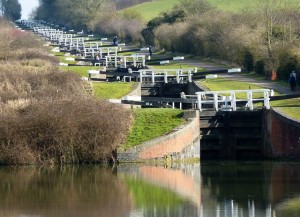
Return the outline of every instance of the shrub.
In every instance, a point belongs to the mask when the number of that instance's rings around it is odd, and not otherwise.
[[[244,59],[243,64],[247,71],[249,72],[253,71],[254,67],[254,60],[253,55],[250,51],[246,51],[244,55]]]
[[[140,34],[143,28],[143,22],[140,18],[140,15],[137,13],[131,15],[127,12],[122,13],[124,14],[113,14],[115,15],[108,14],[102,17],[95,25],[95,30],[102,33],[102,34],[113,35],[117,35],[121,38],[126,39],[132,41],[141,41],[142,39],[141,34]]]
[[[71,73],[64,73],[59,71],[57,67],[34,68],[32,67],[20,67],[19,65],[1,64],[0,67],[0,76],[1,80],[0,87],[0,101],[5,102],[9,100],[14,100],[22,98],[37,98],[35,99],[49,98],[49,99],[66,97],[73,96],[84,96],[84,82],[78,75]]]
[[[64,163],[82,163],[97,162],[107,160],[112,157],[112,153],[124,140],[129,130],[131,121],[131,117],[126,110],[119,106],[103,101],[96,100],[91,98],[80,98],[76,98],[47,100],[32,100],[16,106],[16,103],[7,103],[1,105],[0,122],[0,138],[1,144],[0,159],[0,163],[5,164],[11,164]]]
[[[265,64],[264,60],[258,60],[255,65],[254,69],[257,74],[259,74],[264,75],[265,71]]]
[[[282,79],[283,80],[287,80],[287,79],[292,71],[297,69],[300,65],[296,57],[294,56],[286,55],[282,62],[277,70],[277,74],[278,78]]]

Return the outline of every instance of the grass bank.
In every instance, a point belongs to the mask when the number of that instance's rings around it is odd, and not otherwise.
[[[129,148],[165,134],[171,131],[176,127],[184,123],[184,119],[182,118],[183,114],[183,110],[171,109],[154,109],[134,109],[134,118],[135,116],[134,124],[131,130],[126,142],[122,146],[122,148]]]
[[[93,85],[92,85],[94,93],[95,96],[102,99],[118,99],[130,93],[137,85],[137,83],[135,82],[93,82]]]

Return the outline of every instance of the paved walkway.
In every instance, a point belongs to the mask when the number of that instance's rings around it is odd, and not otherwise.
[[[242,75],[238,73],[230,73],[232,74],[225,73],[221,73],[223,74],[218,74],[218,78],[219,77],[225,78],[231,80],[236,80],[246,82],[255,85],[260,86],[267,89],[272,89],[277,92],[283,94],[300,94],[300,83],[298,86],[298,90],[294,92],[291,91],[289,86],[284,86],[275,82],[273,82],[269,80],[260,80],[252,78]],[[215,71],[224,69],[229,68],[224,65],[225,66],[221,66],[216,64],[193,60],[187,59],[188,60],[184,60],[184,63],[195,66],[196,67],[203,68],[207,71]]]

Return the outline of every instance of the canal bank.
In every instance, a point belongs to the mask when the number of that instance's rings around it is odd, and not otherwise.
[[[119,162],[136,162],[154,160],[184,160],[192,158],[211,159],[276,159],[280,158],[293,159],[300,156],[300,123],[284,114],[278,109],[274,108],[268,109],[264,108],[253,111],[231,111],[209,112],[199,112],[199,130],[194,128],[198,125],[192,124],[194,129],[189,128],[189,124],[185,124],[168,135],[156,139],[127,150],[118,150],[118,158]],[[145,93],[162,93],[163,97],[167,93],[171,92],[179,95],[179,92],[183,90],[181,85],[176,92],[174,87],[171,91],[163,89],[160,91],[143,91],[142,85],[142,97],[145,97]],[[197,83],[192,82],[188,84],[184,88],[188,94],[202,90]],[[189,148],[192,142],[194,148]],[[178,149],[179,142],[181,148]],[[194,134],[190,134],[193,130]],[[193,112],[189,111],[190,115]]]

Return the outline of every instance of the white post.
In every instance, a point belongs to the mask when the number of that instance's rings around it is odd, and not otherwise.
[[[179,73],[180,72],[176,71],[176,77],[177,83],[180,83],[179,77]]]
[[[140,83],[142,83],[142,76],[143,78],[142,74],[143,74],[141,70],[139,73],[140,73]]]
[[[231,94],[231,106],[233,111],[236,111],[236,96],[234,91],[232,91]]]
[[[270,105],[269,100],[270,99],[269,96],[269,90],[265,90],[264,93],[264,106],[268,109],[270,109]]]
[[[213,93],[214,101],[214,108],[217,112],[218,110],[218,93]]]
[[[248,90],[247,92],[247,96],[248,106],[250,110],[253,110],[253,99],[252,98],[253,94],[251,90]]]
[[[105,61],[106,67],[108,67],[108,56],[104,57],[106,58]]]
[[[166,70],[164,73],[164,82],[167,83],[168,83],[168,75]]]
[[[152,83],[155,83],[155,78],[154,71],[151,72],[152,79]]]
[[[127,62],[126,64],[127,59],[128,58],[124,57],[124,65],[125,69],[127,65]]]
[[[135,68],[136,66],[136,61],[137,57],[135,55],[133,58],[133,64]]]
[[[191,84],[192,80],[192,75],[191,70],[188,70],[188,80]]]
[[[198,108],[201,113],[202,111],[202,101],[201,103],[202,94],[200,93],[195,93],[197,94]]]
[[[115,57],[115,67],[117,67],[117,57],[115,55],[114,59]]]

